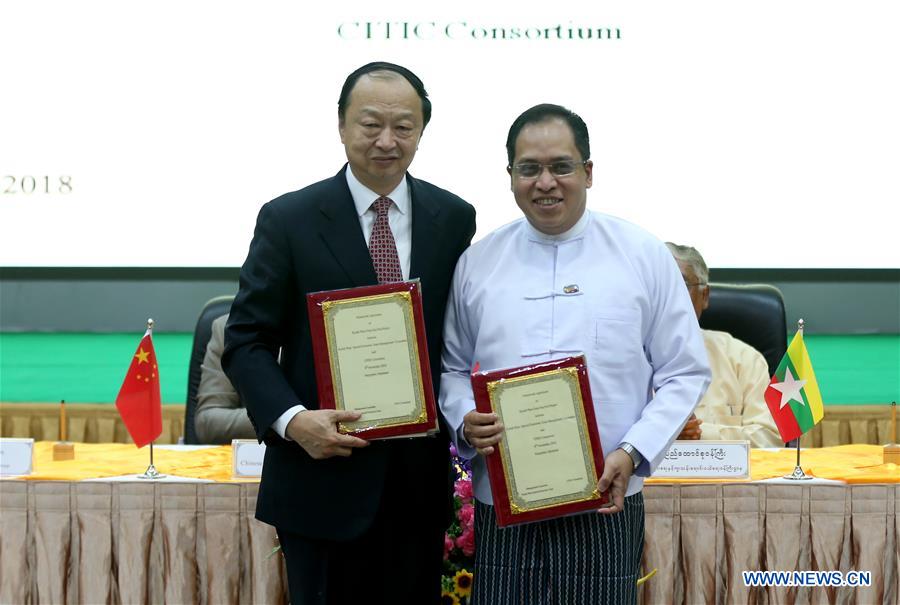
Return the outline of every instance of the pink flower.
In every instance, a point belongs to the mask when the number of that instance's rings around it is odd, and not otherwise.
[[[455,545],[453,539],[449,535],[445,533],[444,546],[444,552],[443,559],[448,560],[450,553],[454,549]]]
[[[456,540],[456,546],[460,548],[465,556],[473,556],[475,552],[475,533],[473,529],[469,528],[464,530],[460,536]]]
[[[457,512],[457,517],[461,527],[464,531],[473,529],[474,515],[474,506],[470,503],[465,503]]]
[[[460,479],[455,482],[454,491],[454,495],[459,498],[465,503],[470,501],[473,495],[471,480],[469,479]]]

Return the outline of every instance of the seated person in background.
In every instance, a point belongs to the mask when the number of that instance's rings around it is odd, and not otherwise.
[[[197,407],[194,420],[196,433],[200,443],[211,444],[228,444],[233,439],[255,439],[256,436],[246,410],[233,386],[221,367],[221,357],[224,350],[224,330],[229,315],[225,314],[215,319],[212,324],[212,333],[201,368],[201,377],[197,393]]]
[[[677,439],[708,439],[749,440],[752,447],[784,447],[773,419],[764,399],[764,393],[770,381],[767,363],[761,353],[749,345],[725,332],[702,330],[712,372],[712,383]],[[679,265],[698,319],[709,304],[708,267],[696,248],[666,242],[667,246]]]

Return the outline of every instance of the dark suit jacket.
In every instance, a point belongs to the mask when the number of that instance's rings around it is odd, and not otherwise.
[[[370,526],[382,496],[386,472],[401,473],[408,488],[403,500],[418,505],[421,516],[410,523],[446,524],[448,439],[445,430],[440,437],[378,441],[345,457],[314,461],[298,444],[279,438],[270,425],[290,407],[300,402],[310,410],[319,407],[305,294],[378,283],[345,176],[346,165],[336,176],[274,199],[261,208],[249,253],[240,273],[240,287],[231,309],[222,364],[245,403],[258,437],[268,444],[257,504],[257,518],[278,528],[313,538],[344,540],[356,538]],[[458,257],[469,244],[475,230],[474,209],[458,196],[407,175],[411,193],[412,231],[410,277],[421,279],[424,315],[434,390],[439,389],[443,320],[451,279]],[[279,348],[282,352],[280,365],[276,361]]]

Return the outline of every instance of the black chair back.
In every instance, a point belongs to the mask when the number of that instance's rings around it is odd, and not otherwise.
[[[724,331],[752,346],[763,354],[769,367],[769,376],[773,375],[786,351],[787,345],[787,328],[784,302],[781,292],[776,287],[765,284],[740,285],[719,283],[710,283],[709,308],[701,315],[700,326],[705,329]]]
[[[194,420],[197,404],[197,393],[201,376],[201,367],[211,336],[211,326],[213,321],[222,315],[229,313],[234,296],[228,295],[214,298],[208,301],[204,306],[200,314],[195,327],[192,350],[189,365],[187,395],[185,413],[183,443],[188,444],[199,444],[194,424]]]

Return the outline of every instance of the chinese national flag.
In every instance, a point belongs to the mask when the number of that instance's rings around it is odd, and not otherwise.
[[[151,333],[148,329],[140,342],[138,349],[133,358],[124,381],[116,399],[116,406],[129,433],[138,448],[143,447],[157,438],[162,433],[161,406],[158,366],[152,342]]]

